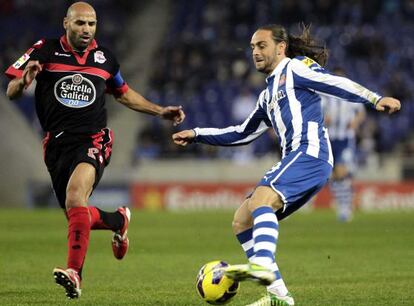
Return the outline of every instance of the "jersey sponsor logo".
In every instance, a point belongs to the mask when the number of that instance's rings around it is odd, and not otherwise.
[[[99,50],[97,51],[95,51],[94,56],[94,61],[101,64],[105,63],[106,59],[103,52]]]
[[[274,109],[279,100],[280,100],[286,97],[286,94],[284,90],[279,90],[273,97],[270,102],[270,111]]]
[[[94,103],[96,96],[96,91],[95,87],[91,81],[80,74],[76,74],[72,75],[66,76],[56,82],[54,89],[56,99],[62,104],[68,107],[75,108],[81,108],[86,107]]]
[[[303,63],[311,69],[315,71],[323,71],[323,69],[317,62],[310,58],[305,57],[302,61]]]
[[[317,64],[315,61],[310,58],[306,57],[301,61],[305,64],[305,65],[309,67],[313,65],[313,64]]]
[[[70,54],[63,53],[55,52],[54,55],[56,56],[65,57],[69,57],[72,55]]]

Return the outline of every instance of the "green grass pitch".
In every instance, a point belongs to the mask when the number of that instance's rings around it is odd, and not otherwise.
[[[117,261],[112,255],[110,243],[111,233],[106,231],[93,231],[84,269],[82,297],[77,301],[66,301],[63,289],[53,284],[52,269],[56,266],[66,266],[66,221],[60,210],[4,210],[0,211],[0,305],[198,305],[207,305],[196,294],[194,281],[199,268],[206,262],[217,259],[225,260],[231,263],[244,263],[245,258],[232,233],[231,226],[232,213],[223,211],[182,213],[160,212],[155,213],[134,211],[129,232],[131,244],[129,252],[123,261]],[[357,214],[353,222],[348,224],[338,224],[332,211],[316,211],[311,213],[297,213],[280,224],[280,231],[277,260],[283,276],[298,305],[352,305],[414,305],[414,212],[399,212],[364,214]],[[242,283],[239,293],[229,305],[244,305],[257,299],[264,293],[264,289],[253,283]]]

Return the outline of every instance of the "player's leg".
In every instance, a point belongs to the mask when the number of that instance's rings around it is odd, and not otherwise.
[[[286,287],[281,277],[274,259],[274,254],[278,237],[278,222],[293,213],[301,207],[316,193],[325,185],[332,171],[331,165],[324,161],[300,152],[296,152],[289,155],[265,174],[251,198],[247,204],[247,210],[252,214],[253,220],[253,231],[252,235],[254,244],[253,248],[254,256],[250,259],[256,266],[263,267],[263,269],[249,269],[245,267],[250,265],[240,265],[239,271],[244,272],[244,275],[254,275],[249,278],[266,278],[268,274],[262,271],[274,270],[272,274],[274,281],[268,287],[268,295],[252,304],[253,305],[294,305],[294,301],[288,292]],[[259,270],[262,275],[254,271]],[[240,224],[247,222],[237,222]],[[236,216],[241,215],[245,214],[236,214]],[[273,265],[274,268],[268,268]]]
[[[85,258],[89,243],[89,237],[91,226],[90,215],[87,206],[87,201],[95,183],[96,171],[94,166],[88,163],[79,163],[75,168],[70,177],[67,185],[65,207],[66,205],[66,213],[68,220],[68,248],[67,269],[55,268],[54,275],[56,282],[64,287],[68,298],[79,298],[81,291],[80,287],[81,283],[80,275]]]
[[[279,233],[279,225],[277,217],[274,212],[282,209],[284,205],[280,195],[275,192],[272,188],[265,186],[258,186],[253,194],[247,206],[253,217],[253,223],[254,255],[252,262],[258,265],[268,268],[275,277],[267,289],[270,294],[269,297],[286,303],[286,305],[294,305],[293,299],[290,295],[281,275],[277,264],[275,260],[276,249]]]
[[[131,213],[128,207],[124,206],[120,207],[116,212],[107,212],[93,206],[88,206],[91,218],[91,229],[108,229],[114,232],[111,243],[114,256],[118,259],[122,259],[127,252],[129,245],[129,240],[127,236],[128,229],[131,217]],[[109,163],[111,155],[112,149],[113,133],[109,128],[105,128],[88,138],[90,142],[87,147],[85,147],[89,159],[88,161],[94,164],[96,171],[96,176],[93,188],[95,188],[102,176],[105,168]]]
[[[250,198],[245,200],[241,206],[237,210],[234,216],[233,223],[233,230],[247,257],[250,263],[254,263],[255,252],[254,248],[253,229],[253,220],[252,215],[248,207],[248,205]],[[281,275],[278,268],[277,263],[273,263],[270,268],[275,275],[276,280],[281,279]]]
[[[266,186],[258,186],[247,204],[247,208],[253,217],[253,228],[254,250],[255,255],[251,262],[261,266],[270,267],[275,262],[274,257],[276,250],[276,245],[279,233],[278,229],[279,227],[277,218],[274,212],[283,207],[283,204],[278,194],[272,189]]]
[[[88,163],[79,163],[72,173],[68,182],[66,193],[66,202],[65,202],[69,225],[68,234],[68,258],[67,267],[73,269],[78,272],[81,270],[87,250],[89,242],[89,236],[91,225],[89,210],[87,206],[88,198],[92,191],[94,183],[95,183],[96,171],[94,166]]]
[[[278,233],[278,223],[274,211],[282,208],[283,204],[278,194],[269,187],[260,186],[256,189],[251,198],[248,199],[239,207],[234,216],[233,225],[233,230],[248,258],[250,265],[236,265],[231,267],[227,270],[227,274],[231,277],[242,280],[246,278],[256,280],[264,284],[272,283],[268,287],[268,295],[264,298],[260,300],[261,305],[293,305],[294,302],[286,287],[274,258]],[[261,205],[257,203],[270,203],[270,205]]]
[[[268,285],[274,281],[276,277],[276,273],[272,273],[274,261],[274,256],[278,234],[278,223],[274,211],[282,207],[278,194],[269,187],[259,186],[255,190],[250,199],[244,202],[235,215],[235,219],[233,222],[233,228],[249,259],[250,265],[244,265],[234,266],[228,269],[227,273],[230,277],[241,280],[246,279],[253,279],[263,284]],[[250,269],[255,269],[255,271],[247,271]],[[253,224],[252,228],[247,228]]]
[[[114,212],[110,212],[104,211],[95,206],[88,206],[89,211],[91,219],[91,230],[109,230],[116,231],[122,228],[125,222],[123,212],[121,212],[121,208]]]
[[[350,221],[352,217],[353,191],[352,188],[352,173],[354,169],[354,144],[352,140],[338,140],[332,142],[332,146],[335,163],[330,183],[329,185],[335,199],[337,218],[341,221]]]
[[[345,222],[350,221],[352,218],[353,191],[352,186],[352,179],[350,174],[345,164],[339,164],[334,167],[331,183],[330,182],[330,187],[334,195],[335,200],[336,204],[336,208],[337,216],[338,220]]]
[[[127,235],[128,231],[129,224],[131,217],[131,213],[129,208],[125,206],[120,207],[114,212],[107,212],[102,210],[97,207],[93,206],[88,207],[91,220],[91,230],[112,230],[114,233],[111,241],[113,253],[116,258],[121,260],[127,252],[129,245],[129,240]]]
[[[242,248],[245,253],[247,258],[249,261],[253,258],[254,254],[253,227],[253,219],[250,212],[247,207],[249,199],[248,197],[236,211],[234,215],[232,225],[233,231],[237,238]]]
[[[119,252],[120,247],[114,247],[115,243],[118,246],[121,239],[127,245],[127,232],[131,216],[130,209],[124,206],[119,208],[114,212],[110,212],[104,211],[95,206],[88,206],[88,210],[89,210],[91,230],[110,230],[114,232],[113,240],[112,243],[114,255],[116,258],[120,259],[125,255],[126,251]],[[64,211],[67,218],[66,204],[66,187],[68,184],[68,180],[64,178],[71,176],[61,171],[51,172],[52,181],[56,196],[60,205],[64,210]],[[97,183],[95,180],[95,186]],[[121,248],[125,250],[125,247]]]

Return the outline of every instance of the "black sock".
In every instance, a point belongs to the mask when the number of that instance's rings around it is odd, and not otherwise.
[[[122,229],[124,225],[124,219],[121,213],[117,212],[119,211],[113,212],[106,212],[98,208],[96,209],[99,211],[100,217],[103,223],[109,228],[114,231]]]

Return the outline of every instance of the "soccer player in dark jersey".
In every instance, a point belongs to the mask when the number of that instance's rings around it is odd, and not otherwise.
[[[127,251],[129,243],[127,232],[131,214],[127,207],[121,207],[114,213],[105,212],[95,207],[87,206],[88,199],[97,185],[110,158],[113,138],[112,132],[106,125],[105,93],[110,93],[122,104],[136,111],[158,116],[179,125],[184,119],[185,115],[180,106],[161,107],[147,100],[128,86],[124,81],[120,73],[120,67],[114,55],[107,49],[98,45],[94,38],[97,24],[95,9],[85,2],[77,2],[70,6],[63,22],[66,33],[59,39],[41,40],[36,43],[15,63],[7,69],[6,74],[11,80],[7,89],[7,95],[11,100],[21,96],[23,91],[29,87],[33,80],[37,82],[35,92],[37,114],[43,129],[46,133],[44,140],[44,159],[51,177],[56,196],[68,219],[68,251],[67,268],[55,268],[53,272],[56,283],[64,287],[69,298],[78,298],[81,293],[81,273],[89,242],[90,229],[104,229],[113,231],[112,246],[114,256],[118,259],[122,259]]]

